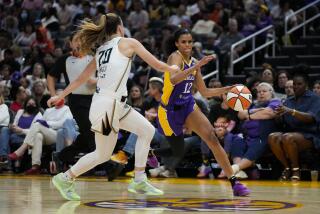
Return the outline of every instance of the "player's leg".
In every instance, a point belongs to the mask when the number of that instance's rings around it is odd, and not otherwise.
[[[192,130],[196,133],[206,142],[210,149],[213,153],[219,164],[222,168],[230,181],[233,187],[234,195],[241,196],[247,195],[251,192],[249,190],[238,182],[235,177],[229,161],[227,155],[224,150],[221,146],[216,136],[215,135],[214,130],[208,119],[203,114],[197,107],[187,118],[186,123],[187,127]]]
[[[61,173],[53,177],[53,183],[60,192],[63,197],[68,200],[80,200],[80,196],[76,194],[74,187],[74,179],[85,172],[106,161],[109,160],[114,149],[117,139],[117,134],[114,132],[112,130],[108,136],[103,135],[99,133],[95,133],[96,146],[96,150],[86,155],[79,159],[77,163],[73,166],[65,173]]]
[[[138,137],[135,148],[135,176],[128,188],[128,191],[135,193],[139,192],[144,193],[148,195],[160,195],[164,193],[150,184],[149,184],[145,173],[145,169],[149,151],[151,141],[155,132],[155,129],[149,121],[136,111],[132,108],[129,113],[125,117],[121,119],[120,124],[121,129],[129,131],[137,135]]]

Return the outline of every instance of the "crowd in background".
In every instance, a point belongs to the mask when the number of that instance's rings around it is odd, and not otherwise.
[[[203,0],[199,1],[187,0],[110,0],[106,1],[52,0],[0,0],[0,137],[0,163],[8,163],[4,169],[12,169],[20,165],[11,163],[10,159],[17,160],[17,157],[10,157],[15,150],[21,157],[31,151],[31,161],[25,158],[16,162],[29,162],[40,167],[28,169],[27,174],[41,173],[41,168],[48,168],[41,161],[43,145],[58,145],[50,148],[57,152],[63,147],[71,144],[77,134],[77,127],[72,119],[72,115],[67,105],[59,107],[48,108],[46,101],[50,98],[47,88],[46,77],[57,60],[71,51],[69,45],[69,37],[81,20],[88,18],[97,21],[102,14],[113,12],[121,15],[125,28],[125,36],[137,38],[149,51],[165,62],[169,54],[166,45],[175,30],[181,27],[189,29],[194,39],[194,56],[198,58],[214,52],[220,58],[220,73],[228,73],[228,57],[232,54],[236,57],[245,51],[246,45],[238,46],[234,52],[230,54],[230,48],[232,44],[271,24],[276,26],[277,43],[282,46],[284,21],[285,17],[312,1],[306,0],[293,1],[287,0]],[[283,70],[276,71],[270,64],[264,64],[262,73],[248,73],[245,83],[253,93],[254,101],[249,111],[236,113],[227,106],[224,97],[214,97],[208,100],[204,98],[194,89],[194,95],[199,105],[214,126],[218,137],[230,157],[234,170],[240,178],[247,178],[246,168],[252,168],[253,164],[267,153],[273,152],[285,168],[281,179],[300,179],[299,173],[298,152],[310,149],[318,149],[320,145],[320,113],[319,108],[320,82],[311,82],[308,78],[308,65],[297,65],[293,73]],[[163,82],[159,73],[136,56],[133,63],[128,85],[129,95],[128,103],[146,116],[151,122],[155,121],[157,109],[162,91]],[[186,149],[199,148],[201,159],[195,166],[200,166],[198,177],[207,177],[211,169],[212,155],[198,137],[193,135],[186,130]],[[154,176],[175,177],[177,172],[166,172],[160,166],[149,173]],[[207,82],[209,88],[223,87],[227,82],[213,78]],[[166,141],[159,136],[153,143],[152,147],[161,147]],[[288,23],[293,26],[298,24],[301,17],[293,16]],[[119,138],[119,142],[126,142],[130,134],[123,132]],[[210,63],[202,72],[207,73],[213,70],[215,63]],[[65,88],[65,80],[62,75],[58,81],[59,88]],[[287,132],[302,133],[298,137],[284,134]],[[297,142],[301,137],[308,142],[302,146]],[[301,96],[309,106],[296,102]],[[275,134],[280,132],[285,135],[282,138]],[[267,35],[263,35],[260,41],[265,41]],[[225,177],[222,171],[218,177]],[[171,160],[161,160],[163,164]],[[285,109],[281,108],[284,103]]]

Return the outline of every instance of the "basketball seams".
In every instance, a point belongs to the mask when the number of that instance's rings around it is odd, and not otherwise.
[[[227,103],[229,107],[236,111],[238,111],[245,110],[249,108],[252,102],[251,97],[252,96],[250,91],[246,86],[242,85],[237,85],[230,90],[227,95]]]

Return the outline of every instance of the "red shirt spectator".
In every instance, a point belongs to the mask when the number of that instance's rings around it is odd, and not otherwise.
[[[52,40],[48,38],[47,29],[42,27],[41,27],[36,30],[36,40],[33,41],[31,45],[31,48],[38,47],[41,51],[41,52],[45,54],[46,53],[52,53],[54,49],[54,44]]]

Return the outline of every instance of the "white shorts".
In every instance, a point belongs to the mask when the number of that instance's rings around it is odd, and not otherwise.
[[[104,128],[109,127],[110,124],[110,129],[116,133],[119,133],[120,126],[119,124],[121,120],[125,118],[132,108],[124,102],[121,102],[119,99],[113,98],[105,94],[95,94],[92,100],[89,116],[92,125],[91,130],[98,133],[105,134]]]

